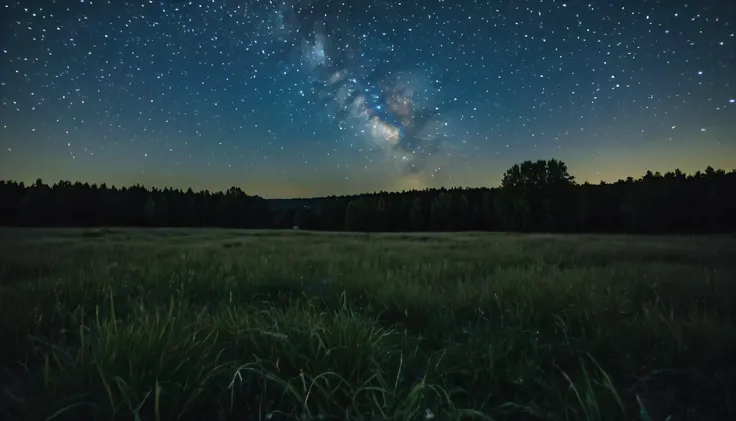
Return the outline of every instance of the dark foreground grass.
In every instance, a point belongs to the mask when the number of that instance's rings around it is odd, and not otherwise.
[[[2,230],[0,239],[0,419],[280,420],[343,419],[370,420],[470,419],[553,420],[736,420],[734,383],[736,372],[736,247],[732,238],[665,238],[480,234],[374,235],[212,230]]]

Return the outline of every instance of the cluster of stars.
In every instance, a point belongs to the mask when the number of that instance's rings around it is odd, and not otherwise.
[[[0,137],[3,143],[2,160],[32,159],[41,150],[64,159],[98,163],[149,172],[216,171],[234,180],[248,173],[252,177],[297,171],[355,178],[371,171],[403,178],[407,161],[418,175],[474,171],[492,160],[528,158],[587,145],[587,149],[626,148],[649,136],[684,142],[727,130],[736,115],[736,7],[719,0],[556,1],[552,0],[456,1],[445,0],[360,2],[317,0],[260,1],[254,0],[78,0],[12,1],[0,6]],[[399,89],[397,75],[415,76],[410,97]],[[363,120],[351,119],[346,94],[352,104],[362,101]],[[412,139],[407,133],[426,114],[429,124]],[[358,101],[353,89],[362,90]]]

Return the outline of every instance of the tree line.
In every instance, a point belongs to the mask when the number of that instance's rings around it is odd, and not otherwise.
[[[533,232],[668,233],[719,233],[736,231],[736,170],[728,172],[710,167],[690,175],[677,170],[663,174],[649,171],[639,179],[629,178],[612,183],[578,184],[560,160],[525,161],[513,166],[504,173],[501,185],[495,188],[443,188],[310,199],[297,205],[274,207],[269,200],[247,194],[235,186],[223,192],[146,188],[140,185],[120,188],[77,182],[62,181],[50,186],[39,180],[30,185],[9,181],[0,181],[0,226],[115,226],[259,228],[365,231],[452,231],[475,230]]]

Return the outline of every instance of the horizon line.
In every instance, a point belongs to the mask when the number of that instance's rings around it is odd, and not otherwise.
[[[147,190],[149,189],[164,190],[168,189],[172,190],[185,192],[190,189],[195,193],[199,193],[208,192],[212,194],[225,193],[230,188],[235,187],[243,190],[239,186],[234,185],[222,190],[216,190],[204,189],[194,190],[191,186],[184,188],[179,188],[169,185],[162,187],[152,186],[141,183],[136,183],[131,185],[117,186],[116,184],[104,182],[75,181],[60,179],[52,184],[45,182],[42,177],[38,177],[31,182],[12,180],[0,180],[0,184],[11,183],[23,184],[26,188],[31,186],[39,180],[46,185],[51,187],[62,182],[68,182],[74,184],[78,183],[99,186],[103,185],[118,189],[136,187],[141,187]],[[365,191],[366,192],[347,194],[334,194],[318,196],[304,197],[266,197],[255,194],[251,196],[260,197],[266,200],[309,200],[324,199],[330,197],[344,197],[368,195],[382,193],[402,193],[419,192],[435,190],[445,190],[462,189],[466,190],[479,189],[491,189],[500,188],[500,185],[494,186],[480,186],[474,187],[457,185],[450,187],[446,186],[434,187],[427,187],[423,189],[397,190],[375,190],[371,192]],[[594,185],[607,184],[613,184],[624,181],[629,178],[639,179],[646,175],[648,171],[637,178],[630,176],[613,181],[609,181],[601,180],[596,182],[586,181],[580,183],[575,180],[574,183],[578,185],[590,184]],[[711,168],[715,171],[723,171],[727,173],[736,172],[736,168],[729,170],[721,168],[717,168],[707,165],[704,170]],[[662,176],[668,173],[678,171],[679,167],[666,172],[656,171],[652,174],[658,173]],[[703,169],[690,173],[680,171],[685,176],[694,175],[698,173],[703,173]],[[251,195],[244,191],[247,195]]]

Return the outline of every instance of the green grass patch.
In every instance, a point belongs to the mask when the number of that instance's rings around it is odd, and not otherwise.
[[[144,229],[5,229],[0,236],[0,419],[280,420],[354,419],[359,420],[491,419],[500,420],[719,420],[736,418],[733,380],[736,376],[736,240],[725,237],[657,237],[520,235],[471,233],[449,234],[351,234],[267,231]]]

